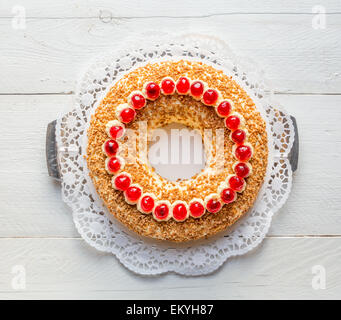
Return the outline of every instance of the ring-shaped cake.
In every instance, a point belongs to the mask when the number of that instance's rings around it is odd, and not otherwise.
[[[159,239],[181,242],[211,236],[233,224],[248,211],[256,199],[265,176],[268,155],[266,125],[250,96],[230,77],[223,72],[201,62],[182,60],[151,63],[130,72],[112,86],[92,116],[88,133],[87,164],[95,187],[111,214],[129,228],[141,235]],[[190,179],[178,181],[170,181],[158,175],[149,163],[147,155],[148,145],[153,130],[174,122],[183,124],[199,131],[203,138],[206,156],[205,169]]]

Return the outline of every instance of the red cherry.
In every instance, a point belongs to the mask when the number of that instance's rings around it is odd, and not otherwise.
[[[169,79],[163,79],[161,83],[161,87],[163,94],[168,95],[173,94],[175,90],[175,84],[173,80]]]
[[[231,139],[234,143],[238,144],[242,144],[245,141],[246,137],[246,132],[244,130],[238,129],[231,133]]]
[[[160,87],[157,83],[153,82],[149,82],[146,86],[145,88],[146,94],[148,99],[154,100],[158,98],[160,94]]]
[[[205,91],[203,95],[203,103],[210,106],[215,104],[217,101],[219,96],[217,90],[211,89],[209,89]]]
[[[204,88],[204,84],[200,81],[196,81],[192,83],[190,89],[192,96],[197,97],[201,97],[202,93],[203,95]]]
[[[124,108],[120,113],[120,117],[122,122],[127,123],[131,122],[135,118],[136,114],[136,111],[134,109],[130,108]]]
[[[181,203],[177,204],[176,204],[173,209],[173,215],[174,219],[178,221],[182,221],[186,219],[187,215],[187,209],[185,205]]]
[[[107,140],[104,145],[104,149],[105,153],[109,156],[115,156],[119,148],[119,144],[114,140]]]
[[[131,178],[129,176],[122,174],[121,174],[117,176],[114,181],[116,189],[123,191],[124,191],[130,186],[131,182]]]
[[[177,92],[180,94],[187,94],[189,92],[190,88],[190,82],[188,78],[184,77],[180,77],[177,82],[176,87]]]
[[[164,204],[159,204],[159,205],[155,207],[154,212],[155,217],[160,220],[165,220],[168,216],[169,212],[169,208],[168,205],[163,203]]]
[[[111,173],[115,173],[119,171],[121,167],[121,163],[119,159],[116,157],[112,157],[108,160],[107,165],[108,171],[113,172]]]
[[[230,188],[234,190],[235,191],[242,191],[244,187],[245,182],[243,178],[237,176],[233,176],[229,179],[228,183],[229,181]]]
[[[204,214],[205,210],[204,206],[198,201],[195,201],[191,203],[189,208],[192,216],[197,218]]]
[[[227,189],[223,189],[221,193],[221,198],[224,203],[228,204],[234,201],[236,197],[236,194],[234,190],[230,188],[225,188]]]
[[[131,103],[134,109],[139,109],[143,108],[146,104],[146,100],[142,94],[140,94],[136,93],[138,94],[133,94],[131,98]]]
[[[153,210],[155,203],[154,199],[150,196],[146,195],[148,196],[145,196],[141,199],[140,204],[141,208],[144,212],[149,213]]]
[[[217,112],[220,116],[225,117],[229,115],[232,109],[231,103],[230,102],[225,100],[226,101],[221,102],[217,108]]]
[[[221,204],[219,200],[217,199],[210,199],[207,203],[206,205],[206,209],[211,213],[215,213],[219,211],[222,205]]]
[[[122,137],[124,133],[124,128],[121,126],[112,126],[111,128],[110,126],[109,132],[110,136],[114,139],[118,139]]]
[[[241,145],[237,147],[235,151],[236,158],[241,161],[247,161],[251,158],[252,154],[252,150],[249,146],[243,145]]]
[[[137,202],[140,197],[141,197],[142,193],[142,189],[136,186],[129,186],[125,191],[125,195],[128,200],[132,202]]]
[[[236,164],[234,168],[234,170],[237,175],[238,176],[242,178],[249,176],[250,172],[250,168],[248,167],[246,163],[239,162],[241,163]]]
[[[225,125],[228,129],[233,130],[234,130],[238,129],[239,125],[240,125],[241,121],[239,117],[234,115],[231,115],[225,119]]]

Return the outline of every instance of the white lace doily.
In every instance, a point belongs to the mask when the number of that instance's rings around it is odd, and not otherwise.
[[[273,214],[286,202],[291,188],[292,172],[288,158],[294,139],[294,128],[289,115],[272,101],[272,92],[264,81],[264,75],[251,61],[235,56],[224,42],[211,37],[194,35],[176,36],[164,35],[139,44],[134,40],[132,45],[127,44],[119,50],[98,58],[90,65],[79,83],[77,95],[78,107],[57,121],[56,138],[58,149],[58,159],[61,170],[63,200],[71,207],[76,228],[87,243],[99,250],[112,253],[129,269],[140,274],[159,274],[171,271],[186,275],[196,275],[207,274],[217,269],[231,256],[241,255],[256,247],[264,238],[269,228]],[[269,164],[265,181],[255,204],[248,214],[235,225],[224,232],[212,238],[179,245],[165,242],[146,239],[133,234],[111,216],[100,200],[89,177],[84,155],[86,151],[86,134],[90,115],[109,87],[124,74],[137,66],[153,59],[176,59],[181,58],[200,60],[222,70],[233,77],[248,93],[255,101],[267,123],[269,139]]]

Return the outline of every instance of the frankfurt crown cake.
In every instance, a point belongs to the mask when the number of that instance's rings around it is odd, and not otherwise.
[[[112,86],[98,106],[91,120],[88,132],[87,163],[91,178],[97,191],[111,214],[122,223],[138,234],[156,239],[180,242],[209,237],[229,227],[239,219],[252,207],[265,177],[268,155],[266,125],[253,101],[237,82],[223,72],[201,62],[182,60],[150,63],[131,71]],[[157,174],[148,161],[147,153],[151,132],[170,123],[180,123],[200,132],[204,141],[206,160],[205,168],[190,179],[175,181],[168,180]],[[204,139],[207,129],[212,133],[211,144]]]

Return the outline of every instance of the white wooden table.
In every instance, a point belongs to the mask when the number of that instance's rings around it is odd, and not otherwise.
[[[163,2],[156,0],[145,1],[25,0],[19,8],[16,1],[2,0],[0,6],[0,268],[0,298],[138,298],[233,298],[311,298],[315,299],[341,298],[341,125],[341,4],[340,0],[310,1],[246,1],[242,0],[222,1],[197,0],[193,2],[178,0]],[[242,55],[251,56],[262,64],[269,79],[275,86],[278,100],[297,119],[300,135],[300,159],[290,199],[275,217],[268,236],[260,247],[249,254],[230,260],[216,272],[208,276],[188,278],[172,274],[156,277],[144,277],[136,275],[125,269],[113,256],[100,253],[86,245],[76,232],[69,209],[62,203],[59,184],[48,178],[44,152],[46,125],[73,107],[75,82],[84,64],[98,53],[119,45],[128,36],[140,30],[154,30],[182,32],[200,32],[218,36],[227,41]],[[312,287],[314,265],[317,271],[326,270],[326,289]],[[26,24],[23,30],[16,17],[25,8]],[[26,285],[24,289],[17,280],[23,267],[26,272]],[[325,8],[326,16],[318,16],[313,12]],[[319,25],[325,18],[325,27]]]

